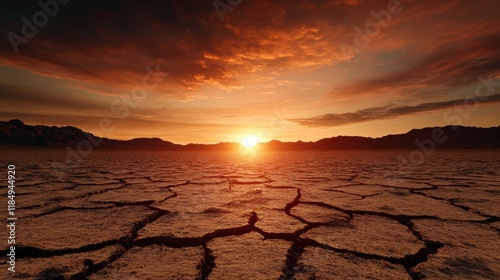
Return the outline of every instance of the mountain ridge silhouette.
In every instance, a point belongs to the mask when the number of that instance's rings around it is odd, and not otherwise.
[[[432,132],[440,129],[446,140],[442,143],[435,143],[436,148],[500,148],[500,126],[487,128],[460,126],[446,126],[444,127],[429,127],[418,129],[413,129],[403,134],[392,134],[376,138],[357,136],[336,136],[313,141],[282,142],[277,140],[272,140],[268,142],[259,143],[260,147],[272,150],[325,150],[348,149],[374,149],[413,148],[418,147],[418,143],[427,143],[432,140]],[[73,126],[66,126],[62,127],[39,125],[27,125],[20,120],[15,119],[8,121],[0,121],[0,144],[30,147],[51,148],[57,148],[67,146],[73,147],[84,141],[91,142],[98,149],[160,150],[177,150],[182,151],[191,150],[195,151],[202,150],[228,150],[242,146],[238,143],[224,142],[213,144],[196,144],[192,143],[184,145],[178,144],[158,138],[136,138],[128,140],[119,140],[99,137]]]

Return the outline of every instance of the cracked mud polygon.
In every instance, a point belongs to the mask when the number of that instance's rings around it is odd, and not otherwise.
[[[395,174],[389,170],[400,152],[391,151],[358,152],[301,153],[269,152],[248,159],[231,153],[195,152],[186,154],[142,152],[132,153],[96,152],[64,182],[58,181],[43,163],[55,156],[49,152],[40,153],[26,164],[18,164],[18,214],[16,279],[344,279],[348,278],[381,279],[498,279],[500,275],[499,201],[500,197],[499,157],[494,154],[468,151],[438,152],[427,162],[404,174]],[[483,164],[458,164],[465,158],[482,159]],[[4,271],[8,265],[4,260],[0,265]],[[12,275],[2,274],[3,279],[11,279]],[[4,246],[2,254],[8,253]]]

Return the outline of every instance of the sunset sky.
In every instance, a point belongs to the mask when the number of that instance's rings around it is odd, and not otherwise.
[[[260,142],[275,139],[283,141],[309,141],[339,135],[379,136],[406,132],[414,128],[460,124],[487,127],[500,125],[500,30],[500,1],[447,1],[277,0],[231,0],[127,1],[41,0],[48,5],[51,16],[35,1],[3,1],[0,10],[0,120],[21,119],[24,123],[62,126],[71,125],[104,137],[119,139],[142,137],[157,137],[177,143],[202,143],[237,142],[249,136],[258,137]],[[109,122],[114,130],[105,132],[99,128],[103,119]]]

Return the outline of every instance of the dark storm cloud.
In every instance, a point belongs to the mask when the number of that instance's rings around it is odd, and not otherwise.
[[[118,86],[128,85],[133,79],[138,80],[145,74],[144,66],[160,62],[163,71],[168,72],[170,81],[189,89],[195,89],[202,84],[212,84],[224,87],[238,85],[237,76],[261,69],[277,70],[331,65],[338,60],[339,42],[345,35],[337,28],[351,28],[345,23],[358,21],[356,14],[368,15],[369,6],[363,7],[356,5],[356,1],[301,1],[290,5],[289,1],[244,1],[231,12],[225,12],[225,20],[221,22],[211,1],[184,0],[180,1],[96,1],[74,1],[59,6],[59,12],[47,22],[28,43],[19,45],[19,52],[16,56],[7,36],[11,31],[21,36],[22,16],[32,20],[33,14],[41,9],[36,2],[8,1],[0,14],[0,31],[4,38],[0,44],[0,60],[9,65],[23,68],[43,74],[72,79],[94,84],[114,84]]]
[[[353,112],[337,114],[333,113],[310,118],[291,119],[289,120],[301,125],[312,127],[330,127],[356,123],[385,119],[398,118],[396,117],[422,112],[432,111],[450,108],[457,106],[458,110],[467,110],[468,106],[472,108],[477,104],[488,103],[496,103],[500,102],[500,94],[494,94],[482,99],[477,98],[473,98],[469,101],[463,99],[438,102],[423,103],[415,106],[403,105],[390,105],[378,107],[367,108]]]
[[[169,73],[168,82],[192,91],[204,85],[213,85],[224,88],[239,86],[239,78],[246,74],[262,71],[277,71],[329,67],[347,58],[340,45],[345,42],[352,42],[355,35],[354,27],[363,27],[367,20],[373,20],[369,12],[386,9],[388,1],[325,0],[319,1],[312,0],[294,1],[276,0],[244,1],[230,12],[225,11],[224,22],[220,20],[211,0],[204,1],[190,0],[166,1],[154,0],[145,2],[137,0],[84,1],[72,0],[64,5],[59,5],[59,12],[47,22],[28,43],[19,45],[19,54],[15,53],[7,35],[11,32],[22,35],[22,16],[32,20],[33,14],[41,10],[36,1],[4,1],[0,14],[0,61],[8,66],[18,67],[46,75],[71,79],[96,86],[113,86],[122,90],[132,88],[146,73],[145,66],[159,63],[163,72]],[[421,55],[428,58],[412,68],[374,79],[347,85],[347,89],[333,92],[334,94],[346,92],[351,93],[365,92],[382,87],[395,88],[406,82],[425,84],[459,84],[471,79],[468,75],[476,75],[498,66],[498,36],[485,39],[475,44],[477,35],[470,33],[456,42],[452,40],[448,45],[434,51],[429,44],[430,54],[422,50]],[[390,26],[381,32],[390,46],[395,39],[406,40],[403,45],[419,44],[412,36],[411,30],[418,27],[412,21],[405,23],[407,17],[422,19],[427,14],[437,14],[440,21],[457,27],[466,26],[466,18],[463,23],[457,21],[468,8],[483,9],[487,4],[473,3],[469,1],[425,3],[401,0],[400,5],[405,8],[401,15],[394,15]],[[378,50],[370,49],[375,43],[385,41],[374,37],[373,43],[361,51],[376,57]],[[158,90],[168,95],[173,90],[165,86]],[[392,33],[410,36],[399,38],[387,36]],[[480,62],[466,55],[479,55]],[[427,78],[426,73],[433,74],[432,78]],[[475,13],[466,16],[476,18]],[[57,0],[42,0],[43,3]]]
[[[79,79],[93,83],[104,80],[117,83],[125,83],[136,74],[139,80],[145,73],[144,66],[154,64],[159,59],[164,68],[168,68],[172,78],[181,83],[189,83],[194,81],[193,77],[198,76],[219,81],[223,84],[229,84],[233,81],[221,63],[211,63],[209,69],[203,67],[203,51],[213,49],[217,46],[212,33],[217,31],[217,25],[207,24],[215,15],[210,1],[153,1],[146,3],[139,1],[70,1],[67,5],[60,6],[58,14],[50,20],[46,26],[39,29],[38,34],[26,44],[21,44],[19,55],[15,54],[8,40],[2,40],[0,51],[7,64],[28,68],[49,74]],[[3,39],[10,31],[21,35],[22,21],[18,18],[2,16],[2,27]],[[39,8],[35,3],[27,7],[17,3],[11,3],[9,8],[15,15],[24,15],[29,18]]]

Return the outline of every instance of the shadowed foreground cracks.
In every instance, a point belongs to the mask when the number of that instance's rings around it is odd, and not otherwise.
[[[99,243],[86,245],[78,248],[58,250],[45,250],[33,247],[18,247],[18,255],[20,259],[29,257],[34,258],[44,258],[68,254],[86,252],[99,250],[107,246],[120,245],[120,249],[116,251],[105,260],[95,264],[88,260],[82,265],[84,269],[79,273],[74,275],[69,279],[85,279],[89,276],[103,269],[114,262],[135,246],[143,247],[153,245],[162,245],[173,248],[194,247],[201,247],[204,251],[197,267],[200,279],[207,279],[213,269],[217,265],[217,261],[207,244],[214,239],[247,234],[253,231],[259,233],[265,239],[278,239],[288,241],[292,243],[285,257],[285,262],[280,279],[293,279],[294,273],[298,265],[298,261],[305,249],[309,246],[344,254],[350,254],[362,259],[379,260],[403,266],[413,279],[420,279],[421,275],[413,273],[412,269],[418,264],[427,261],[428,255],[435,253],[444,244],[430,240],[423,240],[420,234],[413,229],[412,219],[440,219],[432,216],[420,216],[394,215],[382,212],[378,212],[355,210],[348,210],[322,202],[302,201],[301,188],[297,188],[297,193],[293,200],[286,204],[282,211],[288,215],[304,223],[304,227],[291,233],[285,233],[267,232],[258,227],[259,220],[257,212],[252,212],[246,225],[235,227],[215,230],[200,237],[183,237],[161,236],[148,237],[137,239],[138,232],[147,225],[154,222],[169,212],[150,205],[155,201],[145,201],[130,203],[113,202],[114,207],[122,207],[132,205],[144,205],[154,212],[132,226],[128,234],[120,238]],[[331,227],[346,225],[341,223],[336,225],[331,223],[312,223],[297,215],[291,214],[291,210],[300,204],[313,205],[338,211],[346,214],[348,218],[344,223],[349,223],[354,219],[354,215],[374,215],[392,219],[406,226],[417,238],[425,243],[425,247],[421,248],[417,253],[400,258],[394,258],[376,254],[360,252],[352,250],[332,247],[309,238],[302,238],[301,235],[314,228],[324,225]],[[59,211],[72,211],[66,208]]]
[[[200,247],[203,253],[197,266],[198,274],[198,279],[208,279],[212,271],[217,265],[217,260],[208,245],[210,241],[219,238],[244,235],[253,232],[259,233],[265,241],[274,239],[292,242],[284,258],[285,262],[280,279],[293,279],[296,272],[300,267],[299,261],[306,248],[313,247],[332,252],[351,255],[361,259],[383,261],[403,267],[412,279],[421,279],[426,276],[418,272],[414,272],[414,268],[419,264],[427,261],[430,255],[435,254],[446,245],[441,242],[424,238],[416,229],[413,221],[424,219],[443,221],[454,221],[430,215],[408,215],[374,211],[346,209],[341,207],[320,201],[309,201],[303,200],[301,188],[289,186],[277,186],[265,185],[273,180],[263,176],[253,177],[256,181],[238,181],[239,176],[225,176],[226,183],[243,187],[254,184],[263,184],[268,188],[281,189],[296,189],[296,196],[280,210],[290,217],[304,224],[303,227],[293,232],[268,232],[259,227],[259,220],[258,211],[251,212],[248,223],[242,226],[218,229],[198,237],[177,237],[166,235],[138,238],[139,231],[171,211],[166,210],[153,206],[156,201],[161,203],[178,196],[177,192],[171,189],[190,184],[206,184],[202,182],[192,182],[188,181],[177,184],[168,185],[160,188],[169,190],[169,194],[158,200],[143,200],[131,202],[111,201],[101,207],[80,207],[58,206],[38,214],[30,216],[36,218],[62,211],[70,211],[86,209],[104,209],[116,207],[139,206],[146,207],[153,212],[132,225],[128,233],[122,237],[93,244],[89,244],[76,248],[49,250],[28,246],[17,246],[16,251],[17,259],[30,258],[47,258],[77,253],[98,251],[109,246],[119,246],[118,250],[111,254],[106,260],[95,263],[87,258],[82,264],[82,271],[71,276],[70,279],[84,279],[104,269],[119,259],[133,247],[144,247],[154,245],[161,245],[172,248]],[[313,229],[323,226],[332,228],[348,226],[358,216],[375,216],[391,219],[403,225],[420,241],[424,244],[417,252],[400,257],[392,257],[377,253],[352,250],[322,243],[312,238],[303,237],[303,235]],[[291,210],[301,204],[334,210],[346,215],[346,218],[335,222],[312,222]],[[432,199],[448,203],[464,211],[473,212],[486,219],[466,222],[489,224],[500,220],[498,217],[484,214],[465,206],[456,205],[451,201],[425,194],[422,190],[435,190],[435,185],[428,188],[412,189],[405,189],[410,193],[420,195]],[[121,185],[102,189],[98,192],[87,193],[66,199],[74,199],[91,196],[113,190],[117,190],[132,185],[121,179]],[[359,195],[338,190],[337,192],[358,196],[364,198],[372,195]],[[48,204],[32,206],[37,207],[52,205]],[[159,183],[149,178],[153,183]],[[70,186],[71,190],[77,186]],[[0,252],[5,255],[7,251]],[[262,179],[266,181],[257,181]]]

